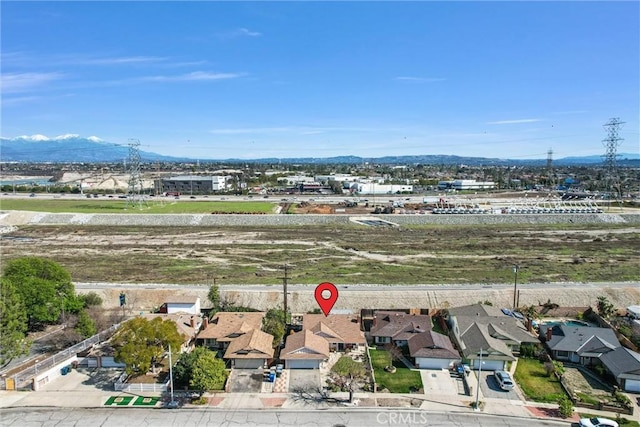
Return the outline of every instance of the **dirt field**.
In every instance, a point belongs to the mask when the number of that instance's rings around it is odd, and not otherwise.
[[[165,283],[210,283],[214,277],[221,284],[281,284],[283,264],[289,264],[289,283],[312,284],[330,278],[337,284],[390,284],[509,283],[513,281],[512,265],[519,264],[518,282],[574,282],[637,281],[640,274],[640,231],[629,225],[564,225],[443,226],[414,226],[397,228],[323,225],[299,227],[291,226],[185,228],[94,226],[70,225],[60,226],[44,225],[16,227],[1,236],[2,264],[13,258],[24,256],[43,256],[58,262],[70,271],[75,282]]]

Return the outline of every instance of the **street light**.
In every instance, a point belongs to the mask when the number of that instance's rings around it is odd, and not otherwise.
[[[513,268],[514,278],[514,290],[513,305],[513,309],[514,311],[517,307],[517,278],[518,270],[519,268],[517,264],[514,264]]]
[[[475,402],[474,411],[479,411],[479,401],[480,381],[481,377],[482,357],[482,347],[480,350],[480,355],[478,371],[478,378],[477,383],[476,398]]]

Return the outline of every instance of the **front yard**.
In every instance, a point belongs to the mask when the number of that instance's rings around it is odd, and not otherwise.
[[[393,361],[393,365],[396,369],[395,373],[386,372],[384,368],[389,365],[390,359],[390,353],[384,350],[377,350],[371,349],[370,354],[371,360],[375,375],[375,379],[379,390],[386,389],[392,393],[410,393],[418,390],[423,387],[420,372],[411,370],[407,368],[400,361]]]
[[[515,374],[515,379],[523,392],[529,400],[540,402],[557,402],[559,398],[566,395],[558,379],[554,376],[548,376],[543,363],[536,359],[520,358],[518,361]]]

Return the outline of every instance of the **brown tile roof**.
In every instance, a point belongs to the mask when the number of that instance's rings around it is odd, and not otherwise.
[[[281,352],[280,358],[284,360],[300,359],[323,360],[328,358],[330,354],[329,348],[329,344],[326,339],[316,335],[310,330],[303,330],[303,331],[293,334],[287,337],[285,348]]]
[[[325,317],[323,314],[305,314],[303,318],[303,330],[310,330],[315,334],[324,338],[330,343],[358,344],[362,345],[366,344],[366,340],[362,331],[356,315],[342,314],[331,314]]]
[[[460,357],[459,353],[455,350],[449,338],[445,335],[437,333],[433,331],[428,331],[414,335],[410,340],[409,338],[408,345],[411,357],[437,358],[450,359],[459,359]]]
[[[426,315],[421,315],[409,314],[401,312],[387,311],[376,311],[374,314],[374,325],[371,329],[371,336],[386,337],[390,337],[395,340],[408,340],[416,334],[428,331],[432,329],[432,321],[430,316]]]
[[[272,346],[274,337],[258,329],[255,329],[250,332],[243,335],[231,341],[224,355],[224,358],[229,359],[269,359],[273,357],[274,351]]]
[[[215,339],[219,341],[230,341],[239,335],[245,334],[250,331],[256,329],[260,330],[262,325],[262,320],[265,316],[265,312],[219,312],[214,317],[206,329],[200,332],[197,339]]]
[[[151,313],[143,315],[143,317],[150,321],[158,317],[164,320],[170,320],[176,323],[178,331],[185,339],[187,341],[194,338],[203,320],[202,316],[185,313],[161,314],[163,313]],[[191,328],[191,320],[193,317],[195,328]]]

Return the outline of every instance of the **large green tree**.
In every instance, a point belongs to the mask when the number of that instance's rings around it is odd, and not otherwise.
[[[64,307],[69,306],[70,310],[77,312],[78,306],[74,288],[69,272],[53,261],[37,257],[25,257],[12,260],[7,264],[3,273],[4,279],[12,283],[19,294],[23,303],[27,316],[29,329],[34,330],[48,324],[56,323],[60,319]]]
[[[212,390],[219,390],[223,389],[227,374],[224,361],[215,357],[215,353],[209,350],[205,352],[200,352],[195,359],[193,365],[189,384],[192,388],[201,392]]]
[[[26,337],[27,327],[27,318],[25,309],[20,296],[12,282],[2,278],[0,281],[0,367],[4,367],[15,358],[24,355],[28,354],[31,343]]]
[[[276,348],[281,342],[286,330],[286,327],[284,319],[284,314],[283,310],[279,309],[270,309],[266,314],[263,320],[262,330],[265,332],[274,336],[273,345]]]
[[[183,338],[178,331],[175,322],[157,317],[150,321],[143,317],[136,317],[121,325],[112,338],[112,344],[116,351],[115,360],[126,365],[126,371],[129,375],[138,374],[145,374],[151,367],[160,362],[171,345],[173,352],[177,352],[183,342]]]

